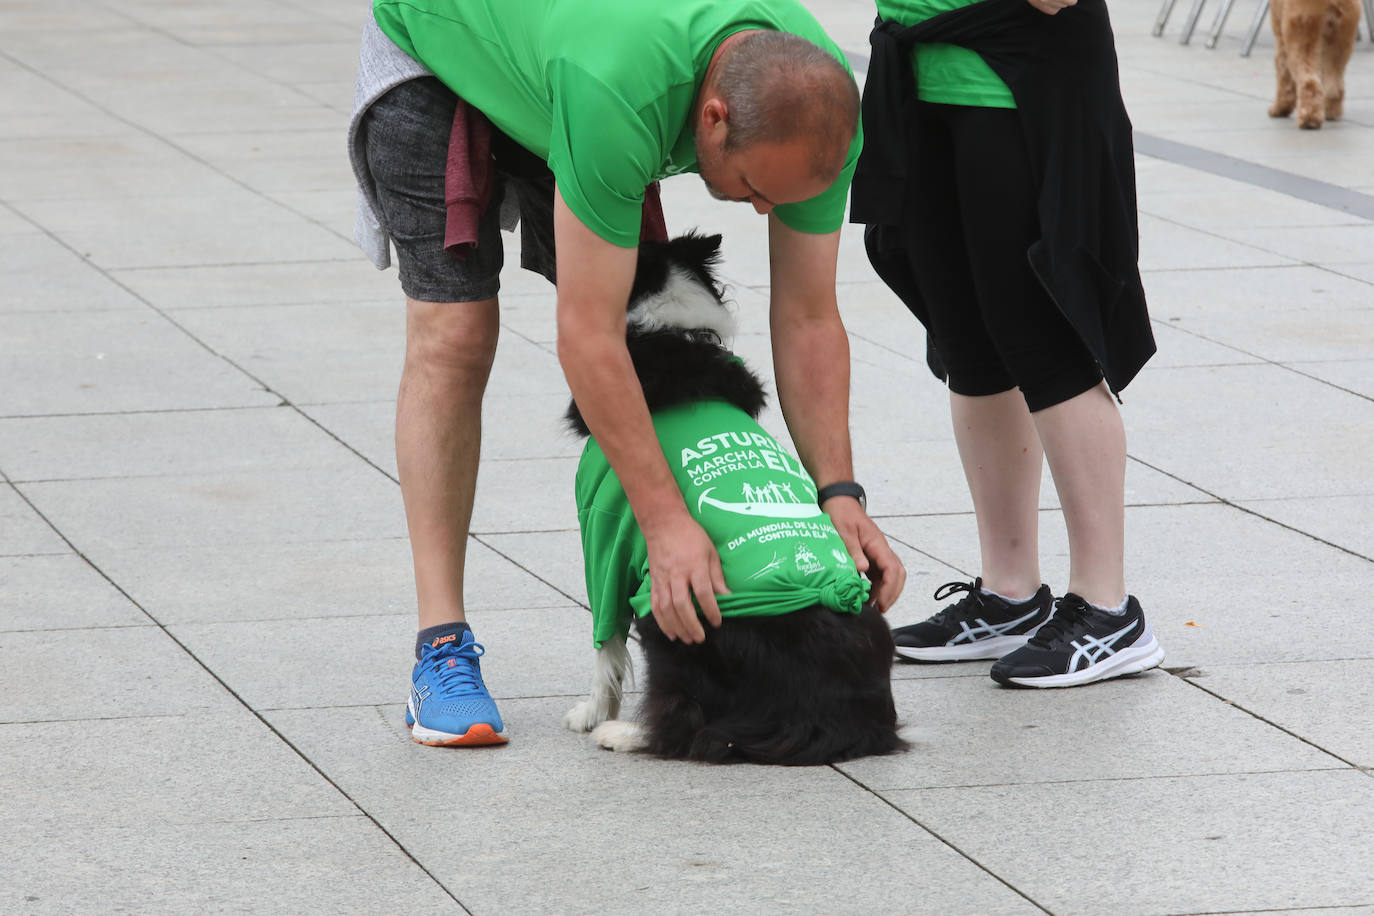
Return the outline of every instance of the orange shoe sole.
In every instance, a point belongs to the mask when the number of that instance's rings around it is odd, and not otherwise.
[[[486,746],[507,744],[509,740],[507,736],[497,733],[490,725],[479,723],[472,726],[464,735],[447,737],[442,739],[422,739],[412,734],[412,741],[427,746]]]

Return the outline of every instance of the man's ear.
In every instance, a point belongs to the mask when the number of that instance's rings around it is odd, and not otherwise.
[[[715,131],[728,131],[728,107],[723,98],[714,95],[703,103],[701,114],[701,128],[715,139],[723,139],[723,132],[720,138],[714,136]]]

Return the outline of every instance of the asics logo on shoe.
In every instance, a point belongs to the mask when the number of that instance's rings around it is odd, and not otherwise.
[[[998,624],[988,624],[983,618],[976,618],[973,622],[976,626],[971,626],[966,622],[960,621],[961,632],[946,643],[946,645],[955,645],[966,642],[971,643],[980,640],[1005,635],[1012,630],[1034,618],[1041,610],[1037,607],[1025,615],[1010,621]]]
[[[1090,635],[1085,635],[1079,640],[1074,640],[1069,643],[1075,650],[1069,660],[1068,671],[1073,671],[1096,664],[1106,657],[1113,655],[1118,651],[1115,644],[1140,626],[1141,621],[1137,619],[1132,621],[1129,625],[1100,639]]]
[[[458,637],[455,633],[438,637],[431,643],[431,647],[436,649],[441,645],[451,642],[456,641]]]

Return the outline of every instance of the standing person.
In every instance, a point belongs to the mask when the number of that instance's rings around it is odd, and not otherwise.
[[[523,263],[557,282],[558,355],[574,398],[623,485],[648,546],[654,617],[668,637],[699,643],[720,618],[714,595],[727,592],[715,546],[690,516],[659,447],[625,344],[625,311],[635,269],[646,185],[670,175],[696,170],[716,198],[748,203],[767,219],[771,264],[770,322],[779,401],[794,442],[856,564],[873,579],[879,606],[890,607],[905,580],[901,564],[863,508],[862,489],[853,483],[848,427],[849,349],[835,300],[835,272],[845,196],[860,147],[857,89],[838,49],[796,0],[681,0],[668,4],[623,0],[376,0],[364,39],[350,148],[362,195],[358,236],[379,266],[386,266],[387,234],[396,247],[407,308],[406,357],[398,401],[396,436],[399,474],[415,569],[420,624],[407,718],[416,741],[430,745],[504,743],[502,719],[480,676],[479,655],[463,605],[464,555],[476,484],[482,400],[498,332],[499,220],[514,205],[523,223]],[[466,110],[490,119],[493,151],[508,140],[519,158],[546,163],[552,180],[540,183],[497,153],[497,188],[482,211],[474,249],[461,261],[445,252],[445,181],[457,145],[482,149],[456,126]]]
[[[980,576],[940,587],[936,600],[965,594],[927,620],[894,630],[899,656],[916,661],[996,659],[990,674],[1001,684],[1036,687],[1075,686],[1158,666],[1164,655],[1123,579],[1125,434],[1115,398],[1155,350],[1139,274],[1130,124],[1121,101],[1113,39],[1103,0],[878,0],[879,17],[862,110],[868,144],[854,181],[853,220],[867,223],[866,244],[876,270],[927,327],[929,364],[948,383],[956,444],[975,510],[981,557]],[[1068,591],[1056,600],[1041,578],[1037,543],[1040,472],[1046,458],[1063,510],[1071,552]]]

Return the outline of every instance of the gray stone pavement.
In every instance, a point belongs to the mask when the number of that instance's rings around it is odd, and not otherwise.
[[[352,188],[342,148],[363,1],[10,0],[0,5],[0,843],[0,912],[550,912],[1059,913],[1374,912],[1374,457],[1374,52],[1362,41],[1349,67],[1347,119],[1312,133],[1264,116],[1272,84],[1268,31],[1250,59],[1236,53],[1255,0],[1241,2],[1218,49],[1180,45],[1181,7],[1162,38],[1149,37],[1155,0],[1114,2],[1125,90],[1138,132],[1142,260],[1161,352],[1124,395],[1129,444],[1128,575],[1169,655],[1162,671],[1066,692],[1001,691],[978,664],[896,669],[896,695],[913,749],[901,756],[812,769],[709,768],[614,756],[561,729],[561,714],[584,686],[591,656],[570,483],[578,445],[558,427],[566,391],[553,350],[552,296],[539,279],[510,270],[471,550],[470,608],[513,741],[503,749],[449,752],[411,744],[401,718],[414,624],[408,552],[390,439],[404,328],[395,274],[377,274],[351,244]],[[976,540],[941,389],[922,367],[923,333],[868,270],[857,232],[845,234],[840,297],[853,342],[853,428],[858,476],[910,569],[909,589],[890,617],[899,625],[931,614],[935,585],[976,573]],[[766,263],[761,221],[744,207],[715,203],[687,176],[666,185],[669,228],[723,231],[744,356],[766,369]],[[814,0],[812,7],[862,68],[872,7],[862,0]],[[1062,520],[1047,476],[1043,494],[1045,577],[1061,589],[1067,574]]]

